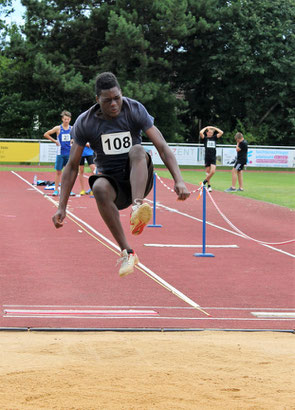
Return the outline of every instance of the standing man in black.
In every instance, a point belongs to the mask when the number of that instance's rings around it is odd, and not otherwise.
[[[235,139],[237,143],[236,148],[237,154],[237,158],[235,162],[234,166],[232,170],[232,186],[224,191],[227,192],[233,192],[237,191],[236,186],[237,178],[238,180],[239,186],[238,191],[244,191],[243,184],[243,171],[244,167],[247,163],[248,144],[246,140],[244,138],[242,133],[238,132],[235,136]]]

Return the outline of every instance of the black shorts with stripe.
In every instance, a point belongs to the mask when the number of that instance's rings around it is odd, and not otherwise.
[[[236,160],[233,167],[239,172],[243,170],[245,165],[247,164],[241,163],[240,162]]]
[[[132,199],[130,179],[130,166],[128,160],[126,167],[118,172],[114,173],[109,172],[107,173],[101,173],[97,175],[91,175],[89,178],[89,183],[91,190],[96,179],[103,177],[107,179],[112,185],[116,192],[115,204],[119,210],[124,209],[128,207],[132,204]],[[148,178],[144,196],[145,197],[149,194],[153,186],[153,176],[154,170],[152,160],[150,155],[147,152],[148,158]]]

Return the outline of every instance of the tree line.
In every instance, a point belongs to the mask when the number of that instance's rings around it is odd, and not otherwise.
[[[102,0],[98,1],[58,0],[21,0],[25,10],[23,25],[7,24],[5,18],[12,10],[11,0],[0,0],[0,138],[41,138],[44,131],[59,123],[59,114],[64,109],[71,111],[74,119],[82,112],[95,103],[94,83],[97,74],[104,71],[112,71],[117,75],[124,95],[141,101],[155,118],[155,123],[160,129],[168,142],[199,142],[199,130],[207,124],[214,125],[224,130],[223,143],[233,143],[233,135],[238,131],[244,133],[249,143],[263,145],[295,145],[295,0]]]

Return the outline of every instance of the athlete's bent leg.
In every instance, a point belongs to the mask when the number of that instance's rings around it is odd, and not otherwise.
[[[97,206],[102,217],[107,226],[121,249],[131,249],[128,243],[124,233],[120,219],[119,211],[117,207],[114,202],[116,198],[116,194],[115,190],[111,184],[106,178],[100,177],[94,183],[92,188],[93,194],[96,200]]]
[[[132,209],[130,217],[130,230],[133,235],[140,235],[152,216],[152,209],[149,204],[143,202],[144,196],[146,191],[148,179],[148,166],[149,156],[141,145],[134,145],[129,153],[130,173],[130,181],[132,196]]]
[[[132,147],[129,153],[130,173],[130,181],[132,196],[132,204],[135,199],[143,200],[145,191],[148,179],[148,164],[149,158],[147,154],[142,146],[138,144]]]

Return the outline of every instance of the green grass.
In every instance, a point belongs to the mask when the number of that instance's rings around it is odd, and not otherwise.
[[[12,171],[12,170],[16,172],[25,172],[27,171],[32,172],[36,172],[37,176],[39,172],[55,172],[54,167],[55,166],[47,167],[43,167],[41,168],[37,166],[26,167],[17,165],[13,166],[9,165],[11,166],[2,166],[0,167],[0,171]]]
[[[245,192],[228,193],[228,195],[238,195],[276,204],[287,207],[291,209],[295,209],[295,173],[284,171],[256,171],[247,169],[244,173],[244,186]],[[225,170],[217,169],[216,173],[212,179],[211,184],[213,189],[223,191],[231,185],[231,169]],[[0,165],[0,171],[8,171],[13,170],[17,172],[24,171],[34,172],[38,175],[41,172],[55,172],[53,165],[49,166],[38,166]],[[205,178],[205,174],[204,169],[181,169],[182,175],[185,181],[196,185]],[[170,174],[166,169],[157,167],[157,172],[159,176],[171,178]],[[85,171],[87,174],[91,172],[90,168],[86,166]]]
[[[273,172],[251,171],[248,170],[244,172],[244,186],[245,192],[240,192],[228,193],[228,195],[237,195],[251,198],[295,209],[295,174],[291,172]],[[231,170],[225,171],[217,171],[213,178],[212,177],[211,184],[213,189],[223,191],[231,186]],[[197,184],[205,178],[205,174],[204,170],[181,170],[184,180],[189,183]],[[157,171],[159,176],[171,178],[170,172],[159,169]]]

